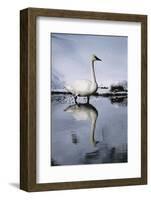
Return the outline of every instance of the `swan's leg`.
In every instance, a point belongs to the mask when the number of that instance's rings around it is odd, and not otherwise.
[[[77,96],[74,96],[75,103],[77,104]]]
[[[89,105],[90,96],[87,96],[87,102]]]

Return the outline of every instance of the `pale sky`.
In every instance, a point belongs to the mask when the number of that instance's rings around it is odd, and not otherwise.
[[[95,65],[96,78],[99,85],[104,86],[109,86],[110,84],[120,82],[127,79],[127,52],[128,38],[125,36],[105,36],[89,35],[71,34],[51,33],[51,41],[52,69],[52,82],[57,86],[55,87],[59,87],[65,83],[71,83],[75,80],[86,79],[90,80],[91,76],[90,71],[91,73],[91,62],[92,54],[94,54],[101,58],[103,62],[96,62]]]

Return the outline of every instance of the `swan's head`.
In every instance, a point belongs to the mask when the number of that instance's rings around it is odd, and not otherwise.
[[[92,56],[92,61],[103,61],[99,58],[98,58],[94,53]]]

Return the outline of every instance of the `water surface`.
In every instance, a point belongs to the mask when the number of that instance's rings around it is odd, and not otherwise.
[[[90,100],[90,104],[86,104],[86,98],[79,98],[78,100],[79,104],[75,104],[73,98],[69,95],[58,94],[56,95],[52,95],[52,120],[51,143],[51,166],[70,165],[89,164],[118,163],[127,162],[127,97],[97,97],[93,96]]]

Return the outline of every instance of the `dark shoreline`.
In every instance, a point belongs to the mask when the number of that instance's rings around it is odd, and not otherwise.
[[[121,92],[116,93],[112,93],[108,92],[109,93],[101,93],[103,94],[96,93],[91,96],[96,96],[111,97],[115,97],[122,96],[127,97],[128,95],[128,93],[126,92],[119,93]],[[72,93],[68,92],[63,92],[59,91],[61,92],[51,91],[51,94],[54,95],[62,95],[60,94],[65,95],[72,95]]]

